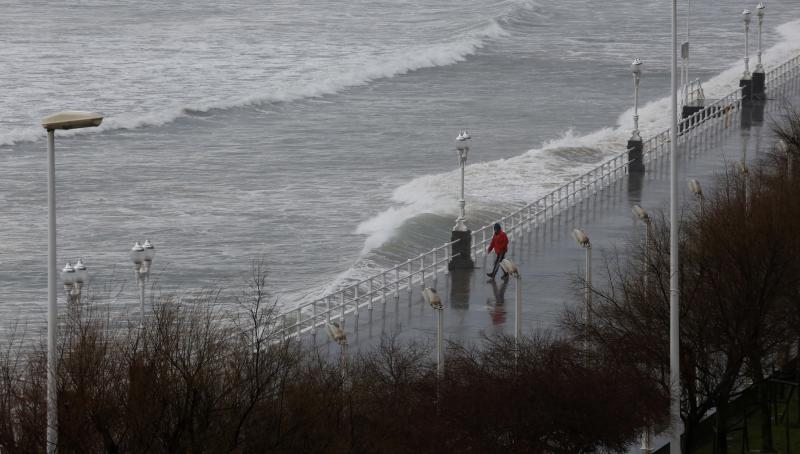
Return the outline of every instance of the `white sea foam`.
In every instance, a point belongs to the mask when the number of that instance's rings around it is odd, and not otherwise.
[[[554,139],[547,140],[539,147],[512,158],[480,163],[470,164],[466,167],[466,179],[470,182],[466,194],[471,206],[478,208],[506,203],[529,202],[544,194],[547,189],[563,183],[596,165],[602,158],[623,150],[632,129],[632,108],[619,115],[616,127],[603,129],[581,136],[575,136],[571,130]],[[457,170],[446,173],[419,177],[397,188],[392,195],[394,205],[358,225],[356,233],[366,235],[362,256],[380,246],[393,237],[403,223],[416,216],[427,213],[449,216],[457,215]],[[777,29],[783,40],[763,53],[766,71],[800,52],[800,20],[781,25]],[[640,130],[645,138],[669,128],[670,97],[665,97],[639,108]],[[708,98],[722,97],[736,88],[743,69],[740,64],[731,64],[730,68],[702,83]],[[569,159],[560,159],[558,152],[565,149],[574,150]]]
[[[221,63],[212,61],[206,69],[208,77],[224,78],[228,90],[217,90],[212,81],[203,80],[196,74],[179,74],[175,77],[177,86],[165,85],[163,78],[153,81],[165,92],[147,91],[138,85],[146,86],[152,71],[145,67],[130,68],[133,73],[138,73],[142,83],[131,86],[132,92],[125,92],[111,87],[111,81],[103,81],[107,67],[118,65],[117,61],[100,61],[94,70],[98,86],[96,91],[104,91],[124,97],[111,102],[98,100],[95,93],[82,94],[80,105],[96,105],[107,117],[99,130],[104,131],[165,125],[183,116],[219,109],[226,109],[271,103],[280,103],[335,94],[348,88],[426,68],[451,65],[463,61],[491,41],[509,35],[495,18],[468,27],[463,31],[433,43],[400,45],[393,48],[366,46],[361,53],[357,51],[339,55],[325,55],[326,49],[317,50],[321,55],[310,57],[302,62],[287,60],[262,68],[262,74],[249,74],[239,80],[229,78],[227,68],[214,75],[214,66]],[[44,112],[29,112],[31,126],[6,125],[6,132],[0,134],[0,146],[42,139],[44,131],[36,125],[37,116],[43,116]],[[56,103],[74,105],[67,97],[61,102],[57,93],[32,93],[21,89],[7,91],[8,109],[30,106],[33,100],[27,100],[28,96],[54,96]],[[206,84],[199,96],[187,96],[181,85],[191,86],[202,82]],[[142,103],[127,105],[128,99],[132,100],[143,97]],[[74,130],[65,135],[85,134],[85,130]],[[81,84],[80,80],[67,80],[67,84]],[[0,121],[4,117],[0,108]],[[184,66],[192,66],[188,60]],[[170,62],[155,62],[164,65]],[[180,59],[180,53],[173,58]]]

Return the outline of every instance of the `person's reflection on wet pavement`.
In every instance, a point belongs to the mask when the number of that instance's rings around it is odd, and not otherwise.
[[[494,280],[490,281],[494,295],[494,304],[490,298],[487,302],[487,309],[489,312],[493,325],[503,325],[506,321],[505,298],[505,293],[508,283],[508,279],[503,279],[499,288]]]

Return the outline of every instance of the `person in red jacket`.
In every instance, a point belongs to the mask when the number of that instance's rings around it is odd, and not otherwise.
[[[487,254],[494,250],[496,256],[492,272],[487,274],[490,278],[494,279],[501,262],[504,258],[508,247],[508,237],[502,229],[500,223],[494,223],[494,234],[487,250]],[[507,278],[509,274],[504,271],[502,278]]]

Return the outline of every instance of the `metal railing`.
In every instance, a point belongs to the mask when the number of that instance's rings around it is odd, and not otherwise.
[[[302,304],[279,315],[277,331],[284,341],[287,337],[300,336],[305,333],[316,335],[317,329],[335,320],[344,325],[349,315],[357,318],[363,309],[371,311],[375,304],[386,304],[390,297],[399,301],[401,292],[405,291],[410,297],[416,284],[423,289],[429,282],[435,289],[439,274],[448,275],[448,264],[455,255],[451,254],[451,247],[456,241],[443,244],[373,276],[348,284],[342,288],[321,298]]]
[[[800,55],[799,55],[769,70],[765,75],[765,83],[768,90],[776,89],[790,81],[796,79],[800,70]]]
[[[453,256],[450,251],[455,241],[443,244],[393,267],[364,279],[350,284],[321,298],[300,305],[279,315],[277,331],[282,338],[299,337],[306,333],[316,335],[317,328],[335,320],[344,325],[348,316],[358,317],[361,309],[371,311],[376,303],[385,305],[389,296],[397,300],[403,290],[411,297],[414,285],[424,288],[429,278],[435,288],[439,273],[448,274],[448,264]],[[600,192],[628,173],[629,149],[607,159],[597,166],[511,213],[472,232],[472,244],[470,252],[474,261],[480,253],[486,258],[486,247],[490,240],[495,222],[502,223],[510,237],[532,229],[558,215],[566,209]],[[690,116],[679,121],[679,137],[685,139],[716,120],[726,126],[733,121],[731,115],[742,108],[741,88],[736,88],[724,96],[712,102]],[[800,55],[769,70],[765,75],[767,90],[775,90],[800,75]],[[647,163],[664,156],[669,150],[670,130],[667,129],[643,141],[643,162]],[[699,99],[705,99],[698,79],[686,85],[691,94]]]
[[[628,151],[626,150],[604,161],[593,169],[580,175],[571,181],[562,185],[532,202],[496,221],[505,226],[505,231],[513,238],[514,234],[533,228],[559,214],[565,209],[571,206],[575,206],[581,201],[598,193],[628,172]],[[480,252],[486,254],[485,250],[492,237],[494,221],[472,232],[472,241],[471,252],[474,260]]]

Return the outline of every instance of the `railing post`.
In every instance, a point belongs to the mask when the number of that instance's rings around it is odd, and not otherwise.
[[[394,296],[396,300],[399,300],[400,278],[400,265],[399,265],[395,267],[395,291]]]
[[[296,336],[298,340],[300,339],[301,335],[301,331],[302,309],[298,307],[297,311],[296,332]]]
[[[430,252],[432,252],[433,262],[433,287],[436,288],[437,286],[438,274],[437,253],[437,249],[435,248]]]
[[[311,325],[311,333],[313,338],[316,338],[317,316],[318,316],[317,311],[317,301],[313,301],[312,303],[312,307],[313,319]]]
[[[409,295],[411,295],[413,290],[412,287],[412,261],[408,259],[407,263],[408,269],[408,289],[407,291]]]
[[[387,289],[387,285],[386,272],[385,270],[382,274],[382,301],[384,305],[386,304],[387,300],[387,295],[386,297]]]
[[[326,297],[326,320],[329,325],[331,321],[331,301],[332,295],[330,295]]]
[[[342,289],[341,291],[340,289],[340,302],[341,316],[341,320],[342,328],[344,328],[346,312],[345,290],[346,289]]]
[[[373,278],[369,278],[369,293],[368,306],[368,310],[372,311],[373,307],[374,291]]]
[[[422,253],[420,257],[420,266],[421,280],[420,284],[422,289],[426,288],[425,287],[425,253]]]
[[[356,283],[353,288],[354,288],[354,314],[357,318],[359,315],[359,283]]]
[[[444,249],[445,259],[445,264],[449,264],[451,260],[450,253],[451,245],[448,244]],[[449,266],[445,266],[443,271],[445,276],[449,275]],[[475,247],[475,244],[473,243],[472,247]]]
[[[286,335],[287,325],[286,318],[286,314],[284,313],[281,318],[282,320],[281,337],[283,342],[287,341],[286,340]]]

